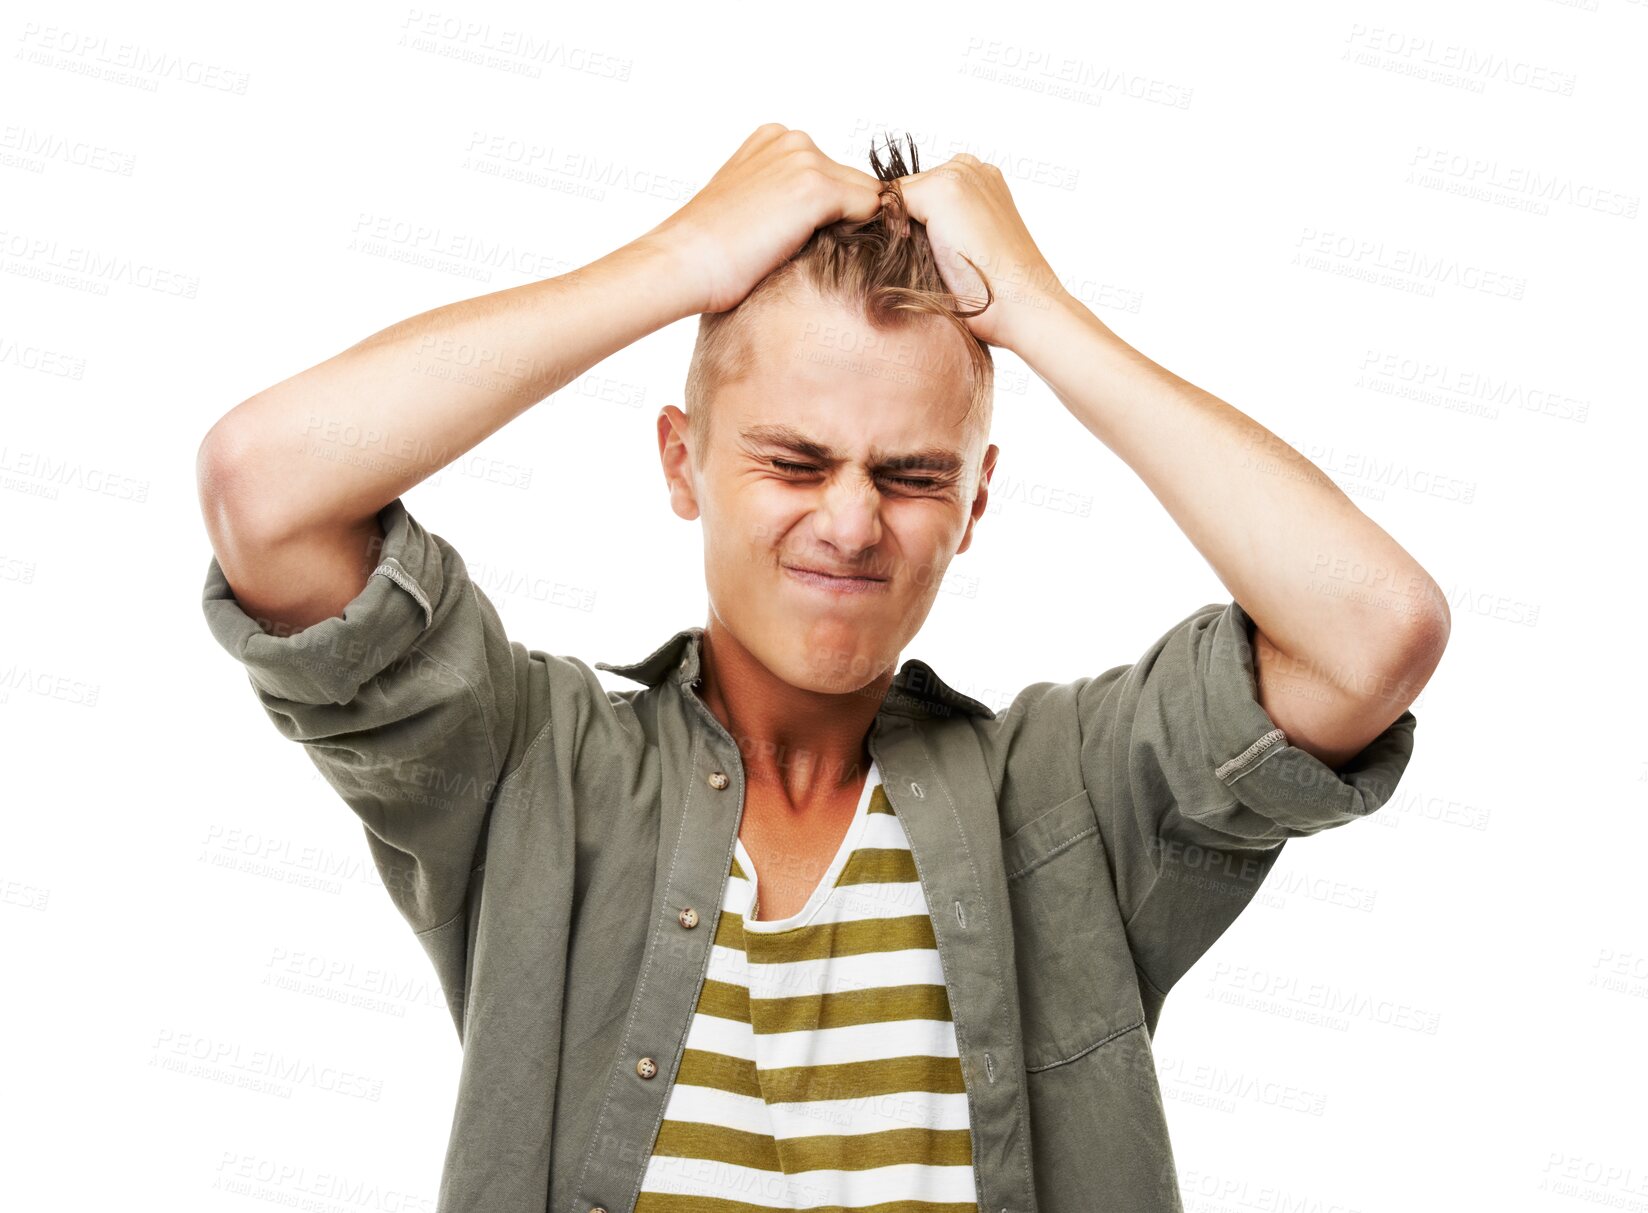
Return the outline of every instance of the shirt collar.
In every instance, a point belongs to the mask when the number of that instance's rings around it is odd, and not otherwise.
[[[953,689],[924,661],[914,657],[904,660],[882,704],[882,711],[941,718],[959,712],[994,720],[997,714],[986,705]],[[703,627],[696,625],[682,628],[647,656],[634,662],[619,664],[600,661],[594,663],[595,668],[618,674],[651,687],[655,686],[667,677],[677,684],[690,683],[699,676]]]

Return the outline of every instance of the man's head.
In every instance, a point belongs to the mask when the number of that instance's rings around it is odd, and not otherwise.
[[[993,357],[963,323],[969,311],[946,289],[923,228],[905,214],[896,178],[918,169],[913,143],[908,170],[895,145],[885,166],[871,149],[871,164],[885,186],[880,214],[866,222],[844,221],[821,229],[728,312],[703,314],[686,387],[687,414],[669,406],[659,420],[659,436],[674,509],[684,518],[702,518],[712,619],[772,673],[793,686],[825,693],[850,693],[882,675],[926,619],[950,559],[970,545],[974,521],[982,515],[998,449],[987,443],[993,392]],[[872,577],[868,582],[824,581],[804,571]]]

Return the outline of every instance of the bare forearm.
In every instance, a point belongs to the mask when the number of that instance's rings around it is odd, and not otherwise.
[[[213,428],[201,448],[202,496],[209,513],[231,516],[234,527],[270,543],[318,529],[340,530],[363,522],[391,501],[614,352],[697,309],[670,249],[643,238],[570,273],[454,303],[403,320],[234,407]]]
[[[1447,608],[1425,570],[1312,463],[1247,415],[1157,364],[1119,338],[1078,301],[1058,305],[1021,343],[1020,353],[1078,419],[1137,473],[1277,649],[1304,662],[1348,666],[1368,676],[1397,667]]]

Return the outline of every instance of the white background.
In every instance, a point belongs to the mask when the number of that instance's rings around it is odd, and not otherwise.
[[[585,265],[676,210],[761,122],[801,128],[834,158],[867,169],[870,140],[909,130],[929,169],[961,150],[1001,165],[1032,232],[1064,281],[1130,344],[1249,414],[1311,458],[1436,577],[1452,605],[1452,645],[1420,701],[1414,761],[1378,819],[1290,844],[1257,901],[1170,996],[1155,1044],[1187,1209],[1648,1209],[1648,1127],[1642,1105],[1648,942],[1640,879],[1648,774],[1642,695],[1642,127],[1648,6],[1627,1],[1237,6],[1190,0],[1168,5],[797,8],[732,3],[612,8],[491,3],[463,13],[368,4],[7,6],[0,128],[0,490],[0,724],[6,771],[0,914],[6,968],[3,1204],[10,1208],[260,1209],[331,1191],[311,1208],[432,1209],[461,1056],[431,969],[371,869],[360,823],[270,722],[200,615],[208,548],[192,475],[199,439],[228,408],[407,315]],[[455,543],[517,640],[591,661],[632,661],[705,613],[699,532],[667,509],[652,420],[681,394],[693,320],[626,348],[406,496],[419,521]],[[1132,660],[1178,619],[1229,595],[1147,489],[1010,354],[999,350],[992,507],[911,648],[959,689],[999,707],[1029,681],[1070,679]],[[307,1075],[274,1094],[236,1086],[275,1054]]]

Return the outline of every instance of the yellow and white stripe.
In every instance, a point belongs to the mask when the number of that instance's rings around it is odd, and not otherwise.
[[[869,1213],[977,1213],[966,1097],[954,1029],[930,916],[906,836],[872,763],[853,819],[834,858],[805,907],[783,920],[745,921],[757,889],[755,865],[738,841],[704,983],[634,1213],[758,1213],[774,1209]]]

